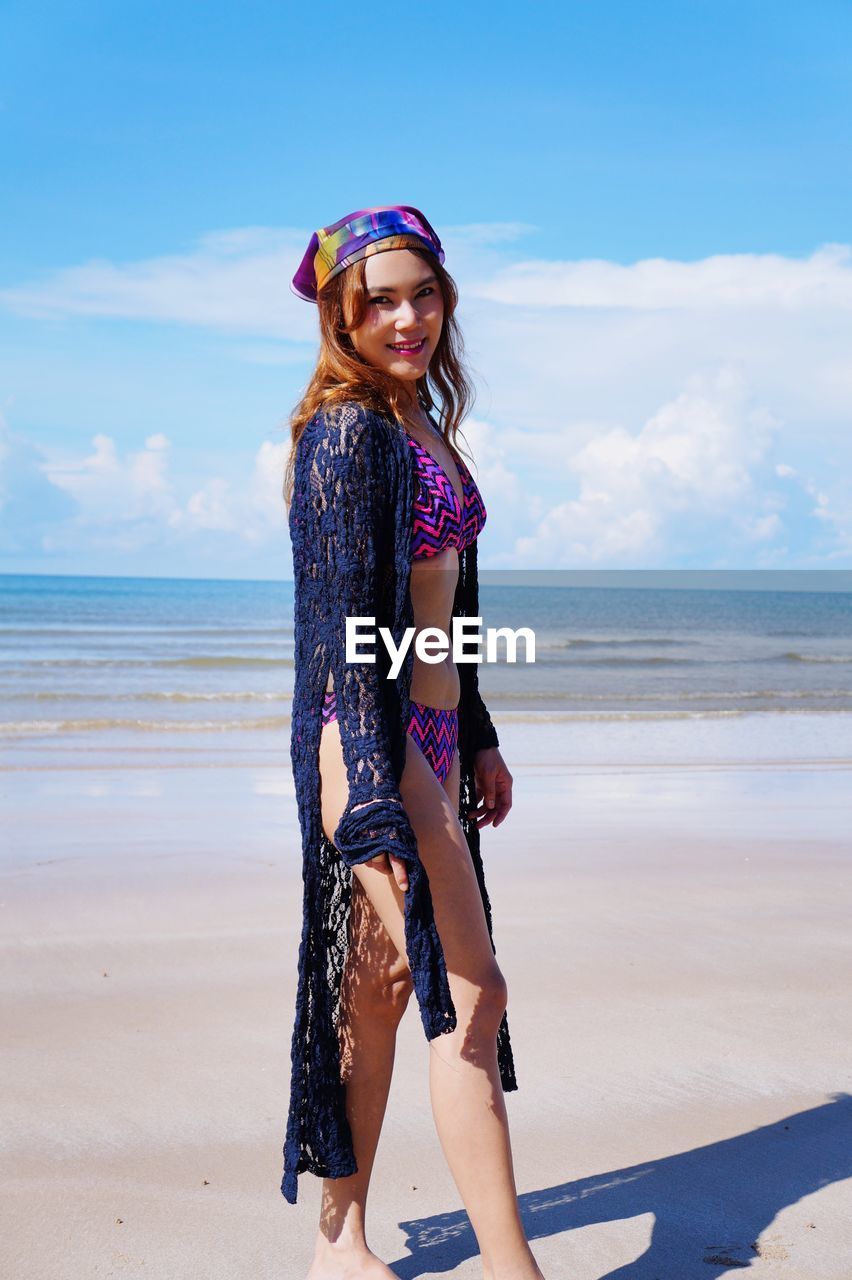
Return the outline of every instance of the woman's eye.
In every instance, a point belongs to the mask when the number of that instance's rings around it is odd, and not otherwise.
[[[385,295],[378,295],[371,298],[370,301],[377,304],[390,301]],[[421,297],[434,293],[434,288],[431,286],[427,286],[416,296]]]

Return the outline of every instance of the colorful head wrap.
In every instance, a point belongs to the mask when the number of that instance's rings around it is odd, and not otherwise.
[[[438,236],[422,213],[412,206],[386,206],[355,211],[331,225],[315,232],[291,284],[292,291],[307,301],[316,303],[318,291],[331,279],[357,260],[384,250],[418,247],[427,248],[443,264],[445,256]]]

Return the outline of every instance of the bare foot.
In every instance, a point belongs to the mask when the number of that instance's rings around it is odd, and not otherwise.
[[[351,1246],[344,1249],[339,1246],[332,1246],[321,1234],[317,1241],[314,1258],[306,1280],[398,1280],[395,1275],[365,1244],[358,1248]]]

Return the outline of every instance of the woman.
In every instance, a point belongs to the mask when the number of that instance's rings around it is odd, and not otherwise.
[[[473,396],[459,360],[461,341],[454,317],[457,295],[437,235],[422,214],[408,205],[358,211],[315,233],[291,287],[319,307],[320,359],[302,402],[292,417],[293,442],[285,485],[294,558],[295,666],[291,752],[303,841],[304,905],[282,1193],[295,1204],[298,1173],[308,1170],[324,1178],[320,1224],[309,1280],[391,1280],[392,1273],[368,1248],[365,1235],[366,1194],[390,1085],[398,1023],[414,990],[429,1047],[431,1102],[440,1141],[478,1239],[486,1280],[542,1280],[520,1223],[503,1091],[516,1088],[507,1021],[505,982],[496,961],[479,846],[479,828],[502,822],[511,807],[512,780],[478,689],[476,662],[424,661],[410,645],[398,674],[391,679],[389,648],[378,641],[371,660],[346,661],[346,619],[360,617],[388,630],[398,650],[408,627],[451,629],[452,616],[477,617],[476,538],[487,516],[480,493],[456,449],[458,427]],[[432,387],[441,399],[437,422]]]

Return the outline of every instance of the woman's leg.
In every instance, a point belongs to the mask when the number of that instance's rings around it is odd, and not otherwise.
[[[479,1243],[486,1280],[542,1280],[526,1240],[518,1211],[506,1112],[497,1064],[496,1035],[506,1003],[506,987],[491,947],[481,898],[467,844],[457,816],[459,777],[458,756],[443,787],[410,734],[400,790],[428,876],[459,1024],[454,1032],[430,1041],[430,1082],[433,1110],[440,1140]],[[403,895],[392,874],[364,863],[353,871],[398,957],[405,957]],[[333,831],[345,803],[346,778],[335,771],[331,736],[326,729],[322,738],[328,737],[324,774],[323,825]],[[347,1212],[347,1179],[328,1179],[323,1183],[330,1214]],[[362,1120],[355,1105],[353,1138],[357,1153]],[[355,1220],[363,1224],[364,1184]],[[360,1057],[360,1046],[353,1044],[352,1062]],[[362,1138],[367,1139],[368,1125],[364,1122]],[[378,1128],[368,1130],[378,1139]]]
[[[439,1140],[478,1240],[485,1280],[541,1280],[542,1275],[528,1245],[519,1213],[506,1108],[497,1059],[497,1033],[506,1005],[506,985],[491,947],[482,900],[466,841],[457,817],[459,797],[459,759],[457,753],[440,798],[421,769],[407,790],[403,776],[402,795],[430,881],[438,930],[442,941],[458,1021],[455,1031],[429,1042],[431,1103]],[[417,746],[409,740],[406,769],[416,767]]]
[[[313,1263],[307,1280],[342,1280],[354,1275],[370,1280],[393,1280],[393,1273],[368,1249],[365,1232],[366,1198],[391,1082],[397,1029],[412,992],[411,974],[404,954],[400,955],[356,877],[353,877],[347,958],[342,981],[339,1026],[342,1077],[346,1085],[346,1112],[352,1133],[357,1172],[347,1178],[323,1179],[321,1211]],[[347,782],[338,728],[333,720],[323,727],[320,750],[323,826],[329,838],[333,835],[347,799]]]

